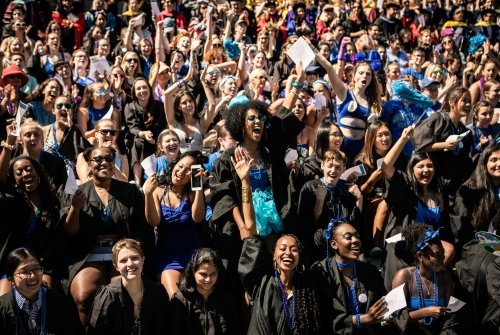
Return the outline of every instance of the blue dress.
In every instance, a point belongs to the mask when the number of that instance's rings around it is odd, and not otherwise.
[[[196,228],[195,223],[192,218],[191,204],[189,200],[181,200],[179,206],[175,208],[171,207],[169,203],[165,205],[163,200],[166,194],[168,200],[168,186],[163,193],[161,204],[161,219],[160,223],[157,227],[157,240],[155,250],[155,273],[159,274],[165,270],[183,270],[189,262],[194,251],[202,246]]]
[[[363,106],[357,102],[351,90],[347,90],[345,99],[341,104],[337,104],[338,118],[338,125],[342,131],[344,129],[357,130],[366,130],[367,120],[370,114],[369,108]],[[344,130],[344,138],[342,147],[344,151],[349,158],[354,158],[360,151],[364,145],[364,136],[360,139],[355,139],[351,138],[346,135]],[[352,126],[347,125],[342,122],[342,119],[348,117],[362,120],[366,124],[363,128]],[[349,104],[353,101],[356,105],[355,110],[351,112],[348,110]]]

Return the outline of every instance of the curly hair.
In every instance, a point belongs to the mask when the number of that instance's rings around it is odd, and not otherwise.
[[[195,250],[192,256],[190,261],[187,265],[184,271],[184,275],[181,281],[179,288],[182,293],[187,297],[193,297],[196,291],[196,287],[195,272],[204,264],[213,264],[217,270],[218,276],[216,283],[214,285],[215,289],[222,287],[224,287],[225,281],[225,270],[222,261],[217,252],[209,248],[200,248],[202,249]]]
[[[192,150],[179,155],[173,160],[168,165],[167,169],[165,173],[165,178],[161,180],[158,180],[159,185],[171,188],[173,186],[172,181],[172,174],[175,167],[183,158],[188,156],[194,159],[195,163],[193,164],[202,164],[206,163],[207,159],[201,152],[196,150]]]
[[[305,255],[304,248],[298,237],[292,234],[282,234],[276,241],[276,243],[273,249],[275,249],[278,241],[284,237],[290,237],[296,240],[299,252],[299,262],[298,267],[302,267],[305,271],[295,271],[293,276],[295,309],[296,333],[305,335],[314,334],[320,334],[321,324],[320,309],[316,291],[311,283],[313,282],[308,270],[309,266],[306,261],[306,257],[300,257],[300,256]]]
[[[417,243],[423,241],[425,237],[426,232],[429,230],[434,230],[432,226],[424,224],[416,224],[414,223],[407,226],[402,230],[401,234],[403,238],[406,251],[408,253],[405,258],[411,255],[416,259],[417,254],[419,251],[417,248]],[[441,239],[437,238],[437,239],[431,241],[430,245],[436,243]]]
[[[59,88],[59,96],[64,90],[64,89],[60,82],[56,79],[52,78],[50,78],[40,83],[36,88],[27,98],[28,101],[42,101],[44,98],[44,94],[43,92],[50,82],[55,82]]]
[[[26,160],[30,162],[39,178],[39,183],[36,191],[40,195],[40,199],[44,199],[41,204],[42,207],[40,211],[40,219],[43,223],[47,223],[51,218],[52,212],[60,210],[60,203],[56,195],[56,188],[51,179],[47,174],[42,166],[38,161],[31,157],[23,154],[13,159],[10,164],[9,173],[9,183],[15,186],[16,191],[21,195],[22,195],[27,205],[31,207],[31,204],[26,193],[21,189],[15,180],[13,168],[15,163],[22,160]]]
[[[208,64],[212,64],[212,62],[214,58],[218,58],[222,59],[222,62],[226,62],[228,60],[227,56],[225,52],[225,49],[221,48],[212,48],[214,49],[210,49],[203,57],[203,60]]]
[[[244,138],[244,131],[247,113],[249,110],[253,110],[263,115],[267,116],[267,120],[263,128],[266,129],[270,119],[271,119],[271,115],[268,110],[269,105],[263,102],[255,100],[252,100],[247,103],[234,105],[234,107],[231,107],[227,116],[227,120],[226,127],[230,133],[233,139],[241,143],[243,142]]]

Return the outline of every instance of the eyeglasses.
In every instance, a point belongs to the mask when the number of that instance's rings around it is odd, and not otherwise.
[[[436,74],[443,75],[444,73],[444,71],[442,70],[435,70],[431,73]]]
[[[104,95],[109,93],[109,90],[105,89],[102,89],[102,88],[94,92],[98,95]]]
[[[105,136],[115,136],[117,135],[117,131],[112,129],[102,129],[98,130],[99,133]]]
[[[43,269],[44,268],[40,267],[38,268],[37,268],[29,270],[25,270],[15,273],[14,276],[16,276],[23,280],[25,279],[29,279],[32,275],[37,276],[43,274]]]
[[[208,74],[213,75],[219,76],[221,73],[221,72],[217,70],[212,70],[214,71],[208,71]]]
[[[113,74],[114,78],[123,78],[126,76],[123,74],[122,74],[117,73]]]
[[[68,103],[57,103],[59,104],[55,104],[55,108],[60,110],[63,109],[70,109],[72,108],[72,104]]]
[[[254,115],[248,115],[247,118],[248,121],[251,122],[256,122],[256,120],[257,118],[260,122],[265,123],[267,120],[267,116],[265,115],[258,115],[260,116]]]
[[[136,58],[131,58],[124,60],[128,63],[132,63],[133,62],[137,63],[140,61]]]
[[[90,161],[92,161],[98,164],[100,164],[104,161],[110,163],[114,161],[114,157],[110,155],[106,156],[97,156],[90,159]]]

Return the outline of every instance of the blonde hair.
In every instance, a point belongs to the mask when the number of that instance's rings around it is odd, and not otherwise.
[[[30,118],[27,118],[22,124],[20,128],[19,137],[22,137],[27,129],[30,128],[34,128],[43,135],[43,129],[41,125],[36,121]]]

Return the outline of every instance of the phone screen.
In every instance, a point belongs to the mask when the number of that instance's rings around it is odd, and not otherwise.
[[[202,186],[202,178],[201,173],[199,176],[195,176],[198,174],[198,170],[202,167],[199,165],[195,165],[191,167],[191,189],[195,191],[196,190],[201,190]]]

